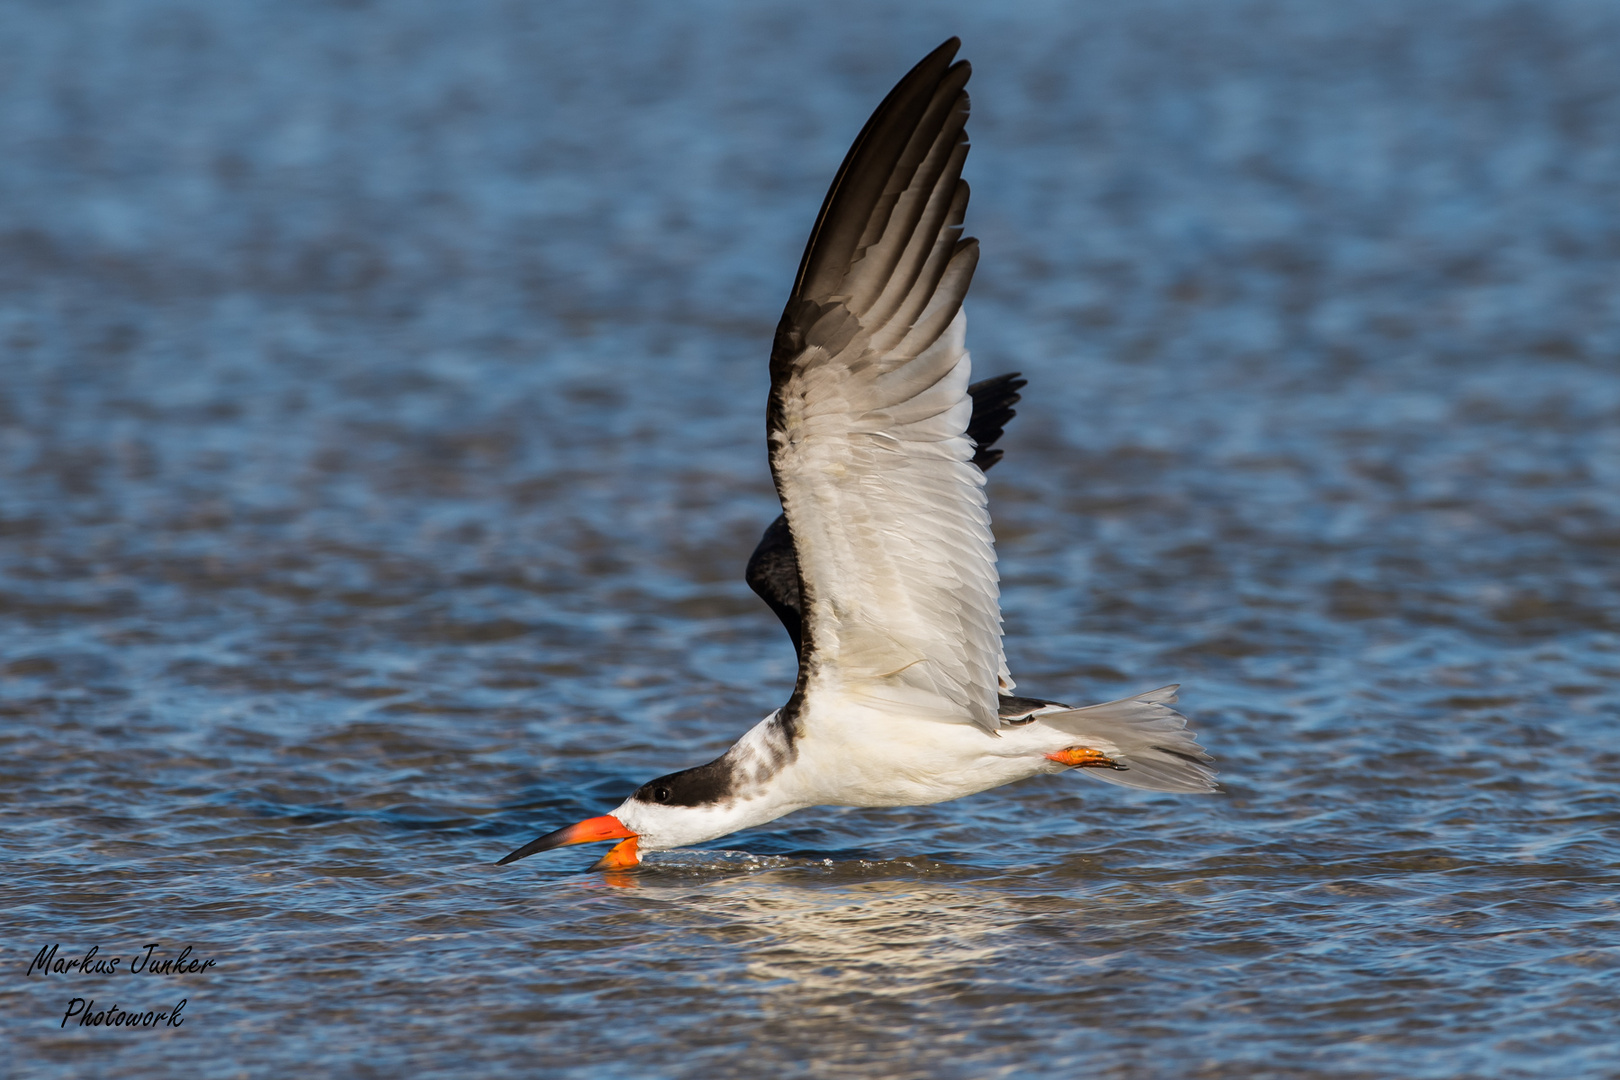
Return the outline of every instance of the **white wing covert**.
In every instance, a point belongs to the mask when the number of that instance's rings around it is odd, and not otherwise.
[[[1012,689],[1002,652],[997,575],[982,476],[965,430],[972,411],[962,303],[977,260],[977,241],[959,238],[969,192],[959,175],[967,152],[967,62],[951,63],[959,43],[953,38],[916,66],[878,107],[847,155],[822,207],[773,345],[768,430],[772,471],[798,556],[804,620],[799,689],[822,682],[914,715],[998,728],[998,692]]]

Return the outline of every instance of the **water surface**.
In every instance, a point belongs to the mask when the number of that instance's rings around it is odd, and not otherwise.
[[[1620,291],[1620,13],[1609,3],[1281,2],[978,5],[249,3],[6,3],[0,19],[0,827],[1,1026],[19,1075],[739,1077],[1604,1077],[1620,1058]],[[1023,370],[1032,384],[991,479],[1011,664],[1026,693],[1089,702],[1174,682],[1228,788],[1212,799],[1158,796],[1054,776],[934,808],[812,811],[608,878],[577,848],[496,869],[490,863],[539,832],[606,810],[647,777],[708,759],[787,696],[794,670],[787,639],[740,579],[743,560],[776,510],[762,445],[767,346],[813,213],[850,137],[898,74],[951,32],[975,64],[970,224],[984,251],[968,314],[977,373]],[[201,976],[27,976],[40,947],[131,958],[150,941],[218,960]],[[188,1002],[182,1027],[133,1031],[58,1026],[73,995],[134,1010]]]

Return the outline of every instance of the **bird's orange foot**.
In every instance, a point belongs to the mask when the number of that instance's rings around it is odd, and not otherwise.
[[[1045,755],[1049,759],[1071,767],[1086,767],[1109,768],[1119,771],[1126,771],[1128,767],[1120,764],[1093,748],[1076,746]]]

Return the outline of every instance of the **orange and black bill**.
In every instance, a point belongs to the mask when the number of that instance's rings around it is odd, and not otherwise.
[[[616,868],[639,863],[635,840],[637,835],[610,814],[585,820],[542,836],[503,857],[495,865],[505,865],[536,853],[563,846],[616,839],[625,841],[616,846],[602,862]]]

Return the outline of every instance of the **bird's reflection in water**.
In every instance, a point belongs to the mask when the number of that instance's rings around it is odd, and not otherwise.
[[[639,870],[609,870],[601,873],[602,884],[612,888],[629,889],[637,888],[641,885],[640,879],[643,872]]]
[[[919,1062],[941,1055],[967,1036],[959,1001],[984,971],[1007,965],[1006,951],[1019,947],[1018,929],[1031,921],[1015,895],[985,873],[924,861],[810,863],[788,859],[748,860],[767,868],[737,874],[747,866],[717,859],[673,865],[653,863],[643,870],[602,876],[604,885],[633,889],[677,902],[690,924],[720,925],[758,991],[751,996],[759,1036],[770,1044],[760,1052],[790,1060],[854,1064],[879,1047],[906,1041]]]

